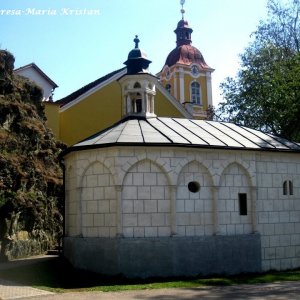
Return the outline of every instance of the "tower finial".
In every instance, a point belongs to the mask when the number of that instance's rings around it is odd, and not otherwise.
[[[184,11],[183,6],[185,2],[185,0],[180,0],[180,2],[182,9],[181,7],[182,20],[184,20],[184,16],[185,10]]]
[[[138,38],[138,35],[136,35],[134,40],[135,44],[135,48],[138,48],[138,45],[140,41]]]

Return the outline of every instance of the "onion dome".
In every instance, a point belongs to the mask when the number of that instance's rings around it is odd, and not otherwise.
[[[147,73],[148,73],[149,63],[150,65],[151,61],[147,59],[147,56],[145,52],[140,49],[138,45],[140,41],[137,35],[136,35],[134,40],[135,44],[135,48],[133,49],[129,52],[127,61],[123,63],[127,66],[127,74]]]
[[[165,65],[169,66],[169,67],[174,65],[178,63],[179,64],[189,65],[195,63],[199,65],[203,68],[210,68],[206,63],[203,56],[199,50],[195,47],[191,45],[192,41],[191,39],[191,35],[193,31],[189,26],[188,22],[183,19],[178,22],[177,27],[174,31],[177,38],[176,43],[177,47],[169,53],[168,57],[167,57]]]
[[[193,63],[197,63],[198,64],[203,68],[210,68],[206,63],[203,56],[199,50],[195,47],[191,45],[184,45],[177,47],[169,53],[169,54],[166,60],[165,65],[169,66],[169,67],[174,65],[178,63],[180,64],[189,65]]]

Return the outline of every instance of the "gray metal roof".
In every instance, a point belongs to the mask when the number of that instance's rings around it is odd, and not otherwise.
[[[100,132],[68,149],[67,152],[90,148],[105,147],[115,145],[140,145],[179,146],[206,148],[219,148],[230,149],[282,151],[300,152],[300,145],[278,137],[245,127],[235,125],[230,123],[201,120],[159,117],[155,118],[138,118],[131,117],[122,120],[106,130]]]

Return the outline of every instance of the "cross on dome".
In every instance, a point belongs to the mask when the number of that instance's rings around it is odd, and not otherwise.
[[[182,20],[184,20],[184,16],[185,10],[184,11],[183,6],[185,2],[185,0],[180,0],[180,2],[182,9],[181,7]]]
[[[138,37],[138,35],[136,35],[134,40],[135,44],[135,48],[138,48],[138,45],[140,41]]]

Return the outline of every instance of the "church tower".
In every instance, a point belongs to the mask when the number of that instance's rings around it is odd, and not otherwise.
[[[161,71],[156,75],[159,77],[162,84],[170,93],[173,96],[197,119],[205,119],[207,116],[207,110],[209,106],[212,106],[212,97],[211,74],[214,70],[207,65],[202,54],[196,47],[192,46],[192,41],[191,37],[193,30],[184,18],[184,14],[185,12],[183,8],[184,1],[181,0],[182,10],[181,8],[182,18],[178,23],[175,31],[176,37],[176,48],[171,51],[167,57],[165,64]]]

